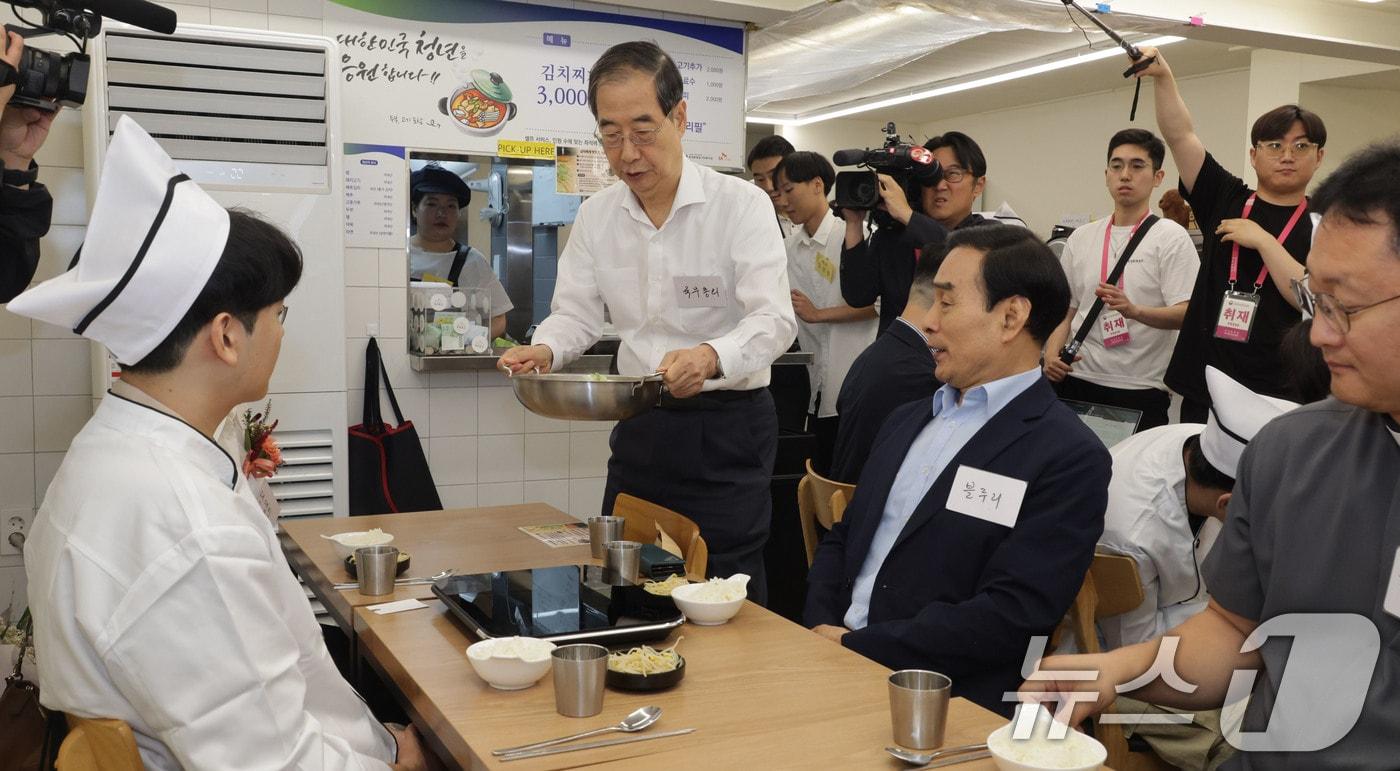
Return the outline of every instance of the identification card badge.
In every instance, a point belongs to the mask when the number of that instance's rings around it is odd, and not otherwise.
[[[945,507],[950,510],[1010,528],[1015,526],[1028,484],[1021,480],[964,465],[960,465],[957,471]]]
[[[1260,300],[1257,294],[1227,291],[1224,296],[1214,336],[1221,339],[1239,342],[1248,342],[1253,324],[1257,315]]]
[[[1389,581],[1383,604],[1384,609],[1393,616],[1400,617],[1400,550],[1397,550],[1390,573]]]
[[[1099,316],[1099,322],[1103,340],[1104,348],[1114,348],[1130,342],[1130,334],[1126,325],[1126,319],[1119,311],[1104,309]]]
[[[677,306],[681,308],[704,308],[725,307],[729,302],[720,276],[678,276],[674,278],[677,297]]]
[[[832,283],[835,279],[837,271],[836,266],[823,253],[818,252],[815,257],[815,268],[818,274],[829,283]]]

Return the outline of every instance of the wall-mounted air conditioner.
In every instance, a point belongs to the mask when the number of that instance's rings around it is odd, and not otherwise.
[[[88,194],[92,201],[110,135],[121,115],[132,117],[164,147],[180,168],[223,205],[249,208],[286,229],[302,248],[305,266],[300,285],[287,300],[290,311],[280,359],[269,390],[275,417],[281,421],[276,434],[287,463],[271,481],[285,517],[346,514],[346,380],[343,273],[343,203],[337,78],[333,77],[337,48],[333,40],[316,36],[183,25],[170,37],[112,23],[92,44],[92,72],[84,118]],[[104,349],[95,352],[94,389],[99,396],[110,385],[113,366]]]

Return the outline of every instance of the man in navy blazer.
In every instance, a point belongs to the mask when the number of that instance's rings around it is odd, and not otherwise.
[[[1057,397],[1040,373],[1040,353],[1045,340],[1067,311],[1070,290],[1055,255],[1026,230],[1009,225],[956,231],[936,272],[934,304],[923,321],[943,387],[930,399],[904,405],[892,414],[878,435],[845,516],[820,545],[810,572],[804,621],[817,632],[893,669],[932,669],[952,678],[953,693],[1009,715],[1032,636],[1050,634],[1075,599],[1102,531],[1112,462],[1106,448]]]
[[[853,363],[839,392],[837,407],[840,420],[829,476],[833,480],[854,484],[858,480],[879,430],[892,412],[903,404],[932,396],[941,384],[935,375],[933,358],[921,326],[933,300],[933,284],[938,262],[936,256],[944,250],[942,244],[932,244],[922,252],[931,256],[918,262],[911,285],[909,299],[903,311]]]

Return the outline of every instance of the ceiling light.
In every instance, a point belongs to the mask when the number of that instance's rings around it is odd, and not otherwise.
[[[1113,47],[1076,55],[989,76],[828,111],[800,118],[773,118],[758,116],[746,116],[747,123],[793,126],[801,126],[870,111],[984,87],[1117,56],[1123,56],[1121,48]],[[1136,45],[1160,47],[1181,41],[1185,38],[1174,36],[1164,36],[1146,40]]]

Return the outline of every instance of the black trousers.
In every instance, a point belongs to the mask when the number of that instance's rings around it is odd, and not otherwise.
[[[814,470],[819,474],[829,478],[834,454],[834,450],[839,429],[839,416],[823,418],[811,414],[807,415],[807,430],[815,436],[816,443],[815,454],[812,460]]]
[[[1207,422],[1210,405],[1208,402],[1202,402],[1191,399],[1184,399],[1181,408],[1181,422],[1186,423],[1199,423],[1203,424]]]
[[[1062,398],[1131,409],[1140,410],[1142,415],[1137,428],[1137,432],[1169,424],[1168,409],[1170,405],[1170,396],[1168,392],[1153,388],[1140,389],[1134,388],[1116,388],[1103,386],[1069,375],[1056,387],[1057,394]]]
[[[773,399],[767,388],[748,391],[718,391],[683,400],[663,399],[662,406],[620,422],[611,433],[611,454],[602,511],[609,514],[617,493],[627,493],[681,513],[698,524],[709,551],[707,573],[711,576],[726,576],[739,572],[750,575],[749,598],[761,604],[766,601],[767,589],[763,555],[772,516],[770,482],[777,449],[778,422]]]

